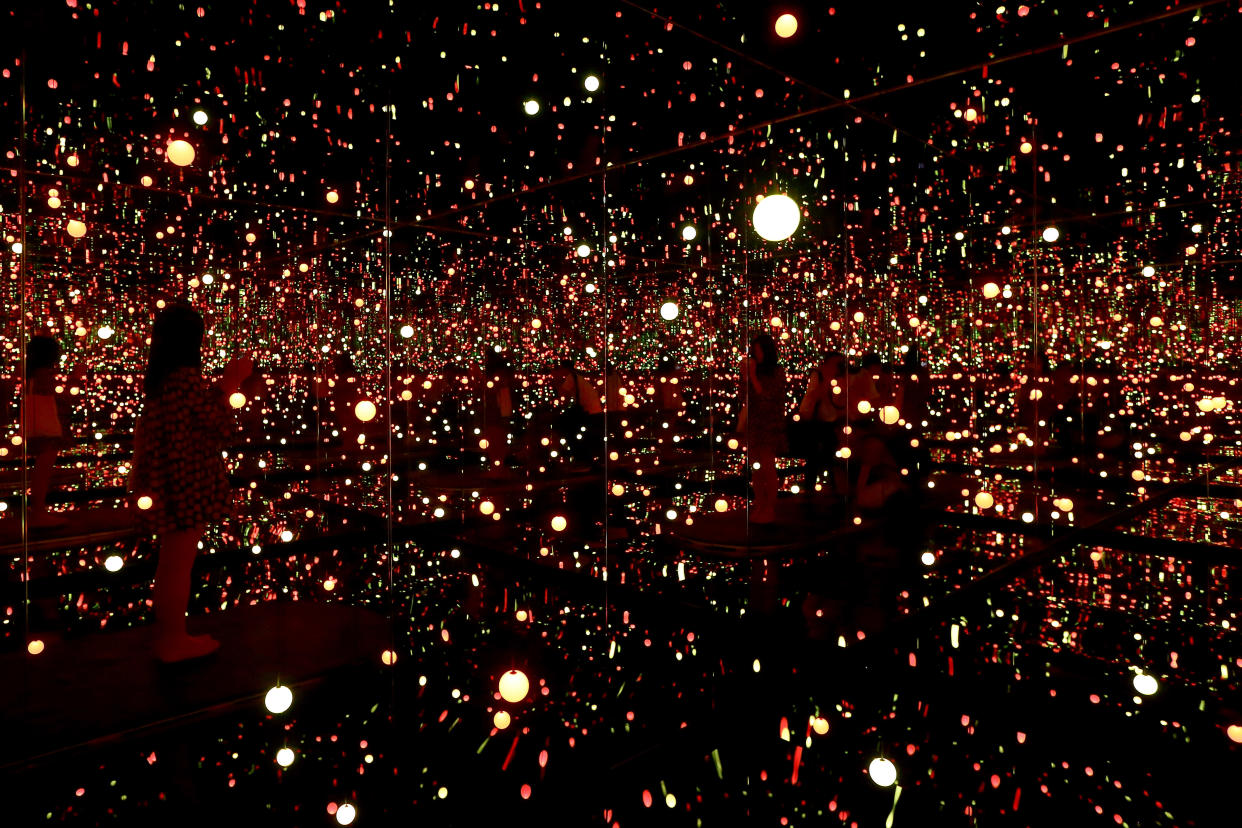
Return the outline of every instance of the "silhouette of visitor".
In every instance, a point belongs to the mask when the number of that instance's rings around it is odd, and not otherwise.
[[[204,321],[198,312],[186,306],[172,306],[158,313],[152,330],[150,356],[144,385],[145,407],[135,432],[135,448],[131,487],[138,500],[140,526],[158,535],[159,547],[154,593],[156,620],[155,655],[166,664],[208,655],[220,645],[208,635],[190,636],[185,628],[191,573],[199,542],[209,522],[223,518],[230,510],[231,494],[222,452],[230,421],[227,396],[237,390],[253,366],[248,358],[233,359],[214,388],[206,384],[201,374]]]
[[[23,433],[28,455],[35,460],[31,481],[27,523],[30,528],[49,528],[61,526],[67,522],[65,518],[48,512],[46,502],[57,453],[65,443],[69,411],[56,392],[56,375],[60,362],[61,350],[58,342],[50,336],[40,335],[31,338],[26,347],[25,378],[22,395],[23,417]]]

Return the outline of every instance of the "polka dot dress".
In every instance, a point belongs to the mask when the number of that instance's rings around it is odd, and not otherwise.
[[[168,375],[162,394],[157,398],[148,400],[136,431],[131,488],[136,496],[149,496],[152,500],[151,508],[138,511],[140,525],[146,530],[159,534],[202,527],[227,515],[231,506],[230,488],[222,452],[224,441],[229,429],[229,418],[221,398],[207,387],[195,368],[182,367]]]

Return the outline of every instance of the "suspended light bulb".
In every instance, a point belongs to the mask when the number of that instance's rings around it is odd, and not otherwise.
[[[577,247],[576,252],[578,256],[582,258],[586,258],[590,256],[591,252],[590,247],[586,244],[582,244]]]
[[[1155,677],[1140,671],[1133,679],[1132,683],[1136,691],[1142,695],[1146,696],[1150,696],[1155,694],[1159,688],[1158,680]]]
[[[981,491],[976,495],[975,500],[976,505],[979,509],[984,510],[990,509],[994,504],[994,498],[989,492]]]
[[[285,747],[278,750],[275,758],[277,763],[282,767],[288,767],[295,761],[295,753],[291,748]]]
[[[377,410],[375,404],[368,400],[362,400],[356,404],[354,409],[355,415],[360,422],[369,422],[376,416]]]
[[[287,687],[277,684],[266,693],[265,700],[265,705],[270,712],[274,714],[278,714],[286,712],[291,706],[293,698],[291,690]]]
[[[1148,265],[1142,268],[1142,275],[1149,278],[1155,275],[1155,269],[1152,265]]]
[[[503,730],[508,728],[511,722],[511,715],[506,711],[502,710],[495,713],[493,719],[494,726],[499,730]]]
[[[400,334],[402,338],[408,339],[414,337],[414,328],[410,325],[407,324],[402,326],[400,330]]]
[[[540,106],[539,102],[533,99],[527,99],[523,104],[523,108],[526,114],[530,116],[536,115],[540,110]]]
[[[670,321],[676,319],[679,313],[679,309],[677,304],[671,301],[665,303],[661,306],[660,313],[663,319]]]
[[[564,516],[556,515],[551,520],[550,524],[552,529],[557,532],[561,532],[565,530],[567,526],[567,520]]]
[[[879,757],[872,760],[869,765],[868,771],[873,781],[880,787],[889,787],[895,783],[897,776],[897,771],[895,765],[888,759]]]
[[[684,241],[689,242],[693,241],[697,236],[697,229],[692,225],[687,225],[681,230],[681,235]]]
[[[104,566],[107,571],[114,573],[119,571],[123,566],[123,558],[119,555],[114,554],[109,556],[105,559]]]
[[[66,231],[72,238],[81,238],[85,236],[87,232],[87,227],[85,223],[76,219],[70,219],[66,225]]]
[[[723,512],[727,511],[728,507],[728,502],[723,498],[718,498],[714,503],[714,508],[716,512]]]
[[[1001,293],[1000,288],[995,282],[989,282],[983,285],[982,292],[984,297],[988,299],[994,299]]]
[[[110,326],[104,325],[99,328],[97,333],[99,338],[103,340],[111,339],[115,332]]]
[[[1043,230],[1042,237],[1045,242],[1052,243],[1056,242],[1060,237],[1060,232],[1058,228],[1054,226],[1049,226]]]
[[[169,160],[175,165],[181,167],[187,166],[193,162],[196,155],[194,147],[188,142],[184,140],[178,139],[170,142],[167,146],[166,153]]]
[[[202,126],[208,122],[209,116],[204,110],[198,109],[193,112],[192,119],[195,124]]]
[[[887,425],[891,425],[896,424],[900,417],[899,409],[891,405],[886,405],[881,408],[879,416],[882,422]]]
[[[753,225],[757,233],[766,240],[776,242],[788,239],[798,228],[801,216],[801,211],[797,203],[786,194],[779,193],[764,197],[755,207],[752,216]]]
[[[526,675],[521,671],[514,669],[508,671],[502,675],[499,681],[499,691],[503,699],[510,703],[516,703],[522,701],[526,696],[529,690],[529,681]]]
[[[584,87],[588,92],[595,93],[600,87],[600,79],[594,75],[587,75],[584,80]]]
[[[247,401],[245,395],[240,392],[233,392],[229,397],[229,404],[234,409],[239,409],[245,406]]]
[[[798,20],[793,14],[785,13],[779,16],[775,22],[774,30],[777,35],[782,38],[790,38],[795,34],[798,28]]]
[[[343,803],[337,808],[336,817],[338,824],[345,826],[352,824],[356,817],[356,807],[348,803]]]

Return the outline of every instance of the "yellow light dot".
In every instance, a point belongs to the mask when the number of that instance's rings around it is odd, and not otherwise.
[[[502,675],[499,681],[499,691],[503,699],[510,703],[518,703],[525,698],[529,690],[529,681],[527,677],[522,671],[514,669],[508,671]]]
[[[177,139],[168,143],[166,151],[168,159],[175,165],[181,167],[187,166],[193,162],[196,154],[193,146],[185,140]]]
[[[774,28],[777,35],[782,38],[790,38],[795,34],[798,28],[798,19],[792,14],[788,13],[784,13],[777,18]]]
[[[559,532],[564,531],[567,526],[567,521],[565,517],[560,515],[552,517],[551,524],[552,530]]]
[[[137,507],[141,510],[148,510],[153,506],[153,501],[150,496],[142,495],[137,500]]]
[[[45,646],[43,640],[35,639],[29,642],[27,648],[29,654],[34,655],[38,655],[44,652]]]
[[[357,419],[362,422],[368,422],[375,418],[377,411],[375,404],[368,400],[362,400],[355,405],[354,413]]]
[[[479,510],[485,516],[491,515],[495,510],[495,506],[491,501],[485,500],[480,503]]]
[[[246,396],[240,392],[233,392],[229,398],[229,403],[232,408],[239,409],[245,406],[247,401]]]

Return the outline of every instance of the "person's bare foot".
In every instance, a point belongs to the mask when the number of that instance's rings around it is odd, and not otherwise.
[[[203,657],[212,653],[220,647],[220,642],[209,635],[187,636],[170,640],[157,640],[155,647],[156,658],[162,663],[168,664],[181,662]]]

